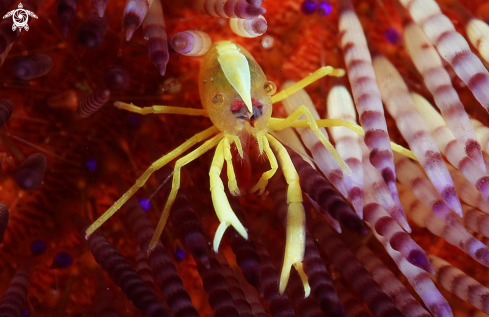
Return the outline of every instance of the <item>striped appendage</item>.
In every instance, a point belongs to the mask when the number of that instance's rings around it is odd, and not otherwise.
[[[110,97],[110,91],[106,89],[99,89],[88,95],[80,101],[78,106],[76,110],[77,114],[81,117],[84,118],[88,117],[97,111],[103,106],[107,103]]]
[[[429,40],[436,48],[441,57],[451,65],[458,76],[468,87],[471,90],[475,97],[488,112],[489,110],[489,73],[476,55],[472,53],[467,42],[461,34],[457,33],[450,19],[443,14],[437,3],[433,0],[401,0],[401,2],[408,11],[415,22],[422,27]]]
[[[440,258],[430,254],[429,258],[436,272],[433,279],[443,287],[463,300],[468,302],[486,313],[489,313],[489,289],[457,268],[453,267],[452,265]]]
[[[329,129],[331,136],[335,143],[335,147],[339,154],[352,170],[353,176],[351,180],[355,182],[352,190],[348,190],[348,197],[360,218],[363,218],[363,191],[364,187],[363,180],[364,179],[362,163],[362,153],[360,144],[361,138],[358,134],[345,127],[333,127]],[[351,95],[344,86],[334,86],[330,91],[327,101],[327,118],[336,118],[346,120],[356,124],[357,122],[355,109]],[[352,192],[353,188],[357,191]]]
[[[160,1],[148,1],[150,3],[148,12],[143,21],[142,21],[144,37],[146,40],[146,45],[150,59],[156,67],[161,75],[165,75],[167,62],[168,64],[169,56],[166,30],[162,6]]]
[[[392,152],[384,114],[380,91],[377,84],[370,54],[365,36],[359,20],[352,8],[349,0],[340,0],[341,10],[339,20],[339,29],[341,37],[341,43],[349,80],[352,88],[352,92],[359,116],[360,122],[365,131],[365,143],[369,149],[369,159],[372,165],[376,167],[381,173],[383,179],[388,186],[389,190],[395,201],[398,201],[398,196],[395,184],[396,178]]]
[[[251,20],[247,20],[235,18],[231,18],[229,22],[231,30],[236,34],[242,37],[248,38],[252,38],[260,36],[264,34],[267,30],[267,22],[265,18],[261,15]]]
[[[264,245],[259,239],[255,243],[257,254],[259,255],[260,259],[261,276],[263,289],[263,296],[269,304],[270,310],[270,314],[274,317],[295,317],[293,304],[285,294],[279,294],[279,282],[280,280],[278,271],[275,268],[273,262]]]
[[[161,241],[157,242],[156,246],[148,256],[148,263],[154,274],[154,277],[168,305],[173,312],[174,316],[179,317],[198,317],[198,313],[192,305],[190,298],[187,292],[184,288],[181,280],[177,273],[176,269]],[[147,252],[149,243],[154,233],[154,228],[139,204],[134,198],[128,202],[124,208],[126,215],[126,221],[129,225],[143,253]]]
[[[320,249],[326,254],[329,260],[333,263],[350,286],[354,289],[361,299],[365,302],[372,313],[377,316],[384,317],[404,316],[395,306],[392,301],[384,292],[354,255],[341,240],[335,231],[328,226],[317,221],[311,232],[317,241]]]
[[[298,316],[303,317],[327,317],[322,311],[318,303],[315,298],[311,296],[305,297],[304,290],[301,280],[299,276],[296,271],[292,271],[290,275],[290,279],[286,289],[286,292],[293,303],[295,307],[295,311]]]
[[[32,54],[27,56],[16,59],[13,63],[12,68],[15,77],[21,80],[30,80],[42,76],[46,74],[51,70],[52,66],[52,58],[45,54]]]
[[[487,154],[489,154],[489,128],[485,126],[479,121],[475,119],[471,118],[470,121],[475,129],[476,137],[477,135],[477,140],[481,145],[483,151]]]
[[[432,273],[433,269],[430,264],[425,253],[422,248],[413,241],[410,237],[397,223],[373,198],[370,193],[367,192],[365,196],[364,219],[376,233],[386,239],[387,243],[395,250],[401,253],[402,256],[410,263],[428,272]]]
[[[156,289],[155,288],[154,282],[153,273],[151,269],[148,264],[146,256],[141,250],[138,245],[136,248],[135,262],[135,269],[138,274],[142,279],[149,287],[152,290]]]
[[[186,56],[201,56],[207,53],[210,48],[212,43],[211,39],[207,33],[201,31],[191,30],[180,32],[174,34],[171,39],[171,45],[174,50],[179,53]]]
[[[102,234],[96,231],[90,235],[87,241],[88,248],[94,256],[95,260],[111,278],[121,289],[128,299],[132,301],[137,308],[142,311],[145,316],[152,317],[157,317],[171,316],[171,313],[167,310],[159,303],[154,291],[150,289],[122,255]]]
[[[415,298],[411,294],[407,289],[379,258],[365,245],[361,245],[355,252],[356,257],[359,259],[375,280],[381,287],[385,293],[391,297],[396,305],[406,317],[427,317],[431,316]]]
[[[100,17],[95,10],[91,10],[84,19],[78,30],[78,42],[85,47],[91,49],[97,48],[101,44],[103,40],[108,27],[107,16]]]
[[[431,313],[436,317],[453,317],[452,311],[448,303],[438,290],[426,272],[409,263],[397,252],[392,249],[385,241],[384,245],[388,253],[395,262],[402,273],[413,287]],[[379,237],[379,241],[386,240],[381,237]]]
[[[15,275],[8,286],[5,292],[0,300],[0,316],[20,316],[23,314],[25,305],[27,299],[27,295],[29,286],[32,269],[32,259],[25,262],[17,271]]]
[[[47,165],[47,160],[41,153],[36,153],[31,155],[24,160],[19,168],[15,174],[15,181],[19,187],[25,190],[34,190],[40,187],[43,181],[44,175],[46,171]]]
[[[303,160],[301,156],[289,149],[287,150],[299,175],[300,184],[302,189],[306,193],[315,201],[335,219],[339,221],[342,225],[351,230],[363,233],[367,232],[362,220],[358,216],[352,209],[344,199],[327,180],[323,178],[319,172],[314,169],[311,165]]]
[[[443,66],[442,61],[437,51],[429,41],[422,29],[417,25],[413,23],[409,23],[404,28],[404,35],[406,50],[411,57],[417,69],[423,77],[426,86],[432,94],[435,102],[445,120],[448,127],[458,141],[464,145],[463,151],[481,167],[485,171],[485,167],[479,143],[477,143],[475,131],[470,123],[469,118],[465,110],[464,106],[460,100],[457,92],[452,85],[450,76]]]
[[[0,99],[0,128],[4,126],[10,118],[12,114],[13,110],[13,104],[10,100],[6,99]]]
[[[466,25],[466,30],[469,40],[473,46],[477,48],[481,57],[489,64],[489,27],[487,23],[476,18],[472,18]]]
[[[476,208],[463,204],[462,207],[463,207],[464,217],[462,220],[464,225],[469,229],[482,234],[487,237],[489,237],[489,214],[485,213],[481,211]]]
[[[424,204],[433,210],[433,211],[439,218],[444,219],[449,212],[449,207],[444,202],[441,195],[436,190],[418,165],[407,158],[397,154],[394,156],[398,177],[398,181],[412,190],[415,196]],[[462,212],[458,214],[462,217]],[[456,192],[454,188],[452,192]]]
[[[204,288],[209,297],[209,303],[214,312],[215,317],[241,317],[234,305],[233,298],[230,292],[229,292],[225,277],[221,274],[221,267],[218,261],[214,257],[210,257],[210,266],[208,269],[199,264],[197,267],[200,277],[201,276]]]
[[[227,285],[228,289],[232,296],[234,305],[239,313],[240,317],[253,317],[252,307],[248,301],[242,288],[232,269],[224,257],[218,255],[218,260],[220,264],[221,268],[221,272],[226,280]]]
[[[444,201],[457,212],[461,213],[461,205],[455,192],[451,195],[444,195],[447,188],[454,188],[453,182],[448,171],[444,161],[426,123],[417,110],[414,101],[411,96],[408,89],[401,76],[392,63],[385,56],[375,56],[373,63],[379,86],[385,105],[389,113],[396,120],[396,125],[436,189],[442,195]]]
[[[469,205],[476,207],[484,212],[489,213],[489,203],[484,199],[479,191],[477,191],[476,187],[469,182],[463,175],[460,171],[449,165],[448,166],[449,172],[450,172],[456,188],[456,190],[461,201]]]
[[[449,130],[440,114],[436,111],[428,101],[421,96],[413,93],[412,95],[415,102],[416,107],[425,120],[436,143],[442,154],[447,158],[450,163],[462,172],[466,179],[478,189],[485,199],[489,202],[489,175],[486,171],[483,160],[484,169],[481,169],[479,165],[474,162],[470,157],[465,154],[464,147],[459,141],[455,139],[451,131]],[[471,127],[470,120],[468,125]]]
[[[265,13],[267,11],[263,8],[258,6],[251,5],[244,0],[197,0],[193,2],[195,7],[200,13],[207,15],[216,17],[233,18],[237,18],[250,20],[255,18]]]
[[[76,7],[78,0],[59,0],[61,1],[57,1],[58,5],[57,10],[57,12],[61,26],[61,29],[63,34],[65,38],[68,36],[69,27],[76,13]]]
[[[370,317],[373,315],[367,311],[362,302],[356,297],[347,289],[343,286],[339,280],[335,280],[334,286],[337,291],[340,300],[342,304],[345,308],[345,317]]]
[[[387,211],[389,215],[397,221],[407,233],[412,231],[409,225],[404,211],[400,203],[396,203],[393,199],[388,188],[378,170],[372,165],[368,159],[368,148],[363,144],[361,145],[363,157],[362,163],[364,172],[365,189],[372,193],[379,204]]]
[[[2,203],[0,205],[0,243],[2,242],[7,226],[9,222],[9,211],[6,205]]]
[[[109,1],[107,0],[91,0],[91,5],[93,9],[97,12],[98,16],[102,18],[103,17]]]
[[[403,200],[403,203],[410,219],[420,227],[426,228],[435,235],[443,238],[449,243],[459,248],[480,263],[489,267],[489,248],[469,233],[461,223],[458,216],[452,212],[448,212],[444,218],[439,218],[427,207],[417,200],[415,196],[403,185],[399,184],[399,192]]]
[[[147,14],[150,7],[153,2],[158,2],[160,1],[146,0],[126,0],[123,12],[123,22],[126,32],[126,40],[129,41],[132,37],[134,33],[140,26]]]

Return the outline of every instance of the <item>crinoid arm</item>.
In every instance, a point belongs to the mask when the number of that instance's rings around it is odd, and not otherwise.
[[[319,129],[319,127],[309,110],[306,106],[302,105],[286,118],[280,122],[269,124],[270,129],[274,131],[281,130],[289,127],[303,115],[307,116],[306,117],[306,122],[308,123],[308,127],[312,130],[338,163],[342,170],[348,173],[352,173],[349,167],[339,155],[336,150],[326,137],[322,133]]]
[[[144,185],[153,172],[154,172],[181,155],[184,152],[196,144],[208,138],[220,130],[213,126],[195,135],[175,149],[162,157],[156,161],[141,175],[133,186],[102,215],[86,230],[86,236],[87,238],[114,214],[115,214],[128,199],[133,196],[136,191]]]
[[[149,114],[176,114],[194,116],[208,116],[207,110],[203,109],[198,109],[188,108],[169,106],[156,105],[148,107],[140,107],[130,104],[118,101],[114,103],[114,106],[120,109],[123,109],[132,112],[144,115]]]
[[[278,168],[277,160],[271,148],[270,147],[269,142],[265,135],[267,134],[266,130],[264,130],[264,133],[258,133],[257,138],[261,154],[264,150],[269,161],[271,166],[270,170],[263,173],[260,179],[256,185],[252,188],[251,192],[259,191],[258,192],[259,195],[262,195],[268,183],[268,180],[273,177]]]
[[[315,120],[318,127],[345,127],[360,135],[366,135],[362,127],[356,124],[346,120],[340,119],[321,119],[319,120]],[[417,159],[413,153],[409,150],[402,146],[394,142],[390,142],[392,150],[405,156],[417,161]],[[309,120],[296,120],[287,127],[302,128],[310,128]],[[268,122],[272,130],[277,130],[273,127],[283,124],[283,121],[289,118],[275,118],[271,117]]]
[[[191,162],[202,155],[209,150],[215,147],[223,139],[223,133],[221,133],[208,140],[196,149],[188,154],[177,160],[175,164],[174,168],[171,191],[168,198],[153,236],[149,244],[148,251],[149,253],[153,250],[157,243],[166,224],[170,211],[179,189],[180,185],[180,172],[182,167],[187,164]]]
[[[299,181],[299,176],[285,147],[279,141],[269,134],[265,136],[276,153],[284,174],[285,179],[288,184],[287,199],[288,207],[286,233],[286,240],[284,260],[280,279],[279,292],[284,293],[290,274],[292,264],[299,274],[303,284],[306,298],[310,293],[310,288],[307,276],[304,271],[302,265],[305,249],[305,213],[303,205],[302,193]]]
[[[300,90],[321,78],[328,75],[337,77],[341,77],[345,75],[345,71],[342,69],[336,69],[330,66],[325,66],[320,68],[310,75],[298,82],[286,89],[281,91],[273,96],[272,97],[272,103],[276,103],[286,98],[290,95]]]
[[[231,225],[246,239],[249,237],[246,230],[234,213],[225,194],[223,182],[220,177],[225,158],[225,138],[218,145],[213,159],[209,173],[210,181],[210,188],[212,200],[216,214],[220,222],[220,224],[215,234],[213,245],[214,252],[217,252],[222,238],[226,229]]]

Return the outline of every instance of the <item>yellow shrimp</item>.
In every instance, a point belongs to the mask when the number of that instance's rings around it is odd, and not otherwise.
[[[326,75],[343,76],[345,70],[323,67],[303,80],[272,97],[276,90],[276,85],[267,79],[261,68],[248,51],[239,45],[228,41],[223,41],[215,44],[204,57],[201,66],[199,78],[199,91],[204,110],[164,106],[156,106],[141,108],[128,103],[116,102],[116,107],[140,114],[159,113],[208,116],[214,125],[194,136],[175,149],[154,162],[125,194],[87,229],[86,236],[90,235],[118,210],[148,179],[152,173],[180,156],[194,145],[207,139],[202,145],[177,160],[175,164],[171,191],[148,249],[149,252],[155,247],[168,218],[170,210],[180,185],[180,171],[183,166],[194,160],[212,148],[217,147],[209,172],[211,197],[220,224],[214,238],[213,248],[217,252],[222,237],[227,227],[232,226],[247,240],[247,231],[235,215],[228,202],[220,175],[226,160],[228,179],[228,188],[231,194],[240,195],[232,164],[231,144],[235,143],[241,158],[243,154],[240,137],[249,134],[257,139],[260,153],[265,152],[271,166],[270,170],[264,173],[252,190],[263,193],[268,181],[274,174],[280,164],[288,184],[287,201],[289,205],[287,219],[285,255],[280,281],[280,292],[284,293],[292,264],[299,273],[303,283],[306,296],[310,293],[307,277],[302,268],[302,263],[305,247],[305,214],[302,203],[302,193],[299,183],[299,178],[285,147],[269,133],[289,127],[308,125],[328,149],[344,171],[351,172],[331,144],[319,130],[319,126],[346,126],[359,133],[363,133],[362,128],[347,121],[335,119],[315,121],[307,108],[302,105],[286,119],[272,118],[272,104],[303,88],[309,84]],[[298,120],[302,115],[306,116],[307,120]]]

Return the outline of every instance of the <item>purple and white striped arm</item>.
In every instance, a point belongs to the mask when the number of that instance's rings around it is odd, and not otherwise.
[[[255,6],[250,4],[244,0],[198,0],[194,1],[195,8],[201,13],[207,15],[216,17],[233,18],[237,18],[249,20],[253,19],[265,13],[266,11],[265,9],[259,6]]]
[[[153,1],[152,3],[148,0],[150,2],[149,9],[143,21],[142,20],[144,37],[146,40],[146,45],[150,59],[159,71],[162,76],[165,75],[167,62],[168,64],[169,56],[166,30],[162,6],[160,0]]]
[[[395,120],[398,128],[404,138],[408,143],[412,151],[422,166],[431,181],[446,203],[455,210],[461,213],[461,206],[454,190],[454,185],[442,156],[439,151],[426,123],[423,118],[416,109],[415,104],[403,79],[392,63],[386,57],[378,55],[373,60],[373,64],[379,86],[384,103],[389,113]]]
[[[387,240],[387,243],[395,250],[401,253],[406,260],[412,264],[428,272],[432,273],[434,272],[423,249],[410,238],[409,234],[404,231],[397,223],[374,199],[370,193],[366,192],[365,195],[364,219],[373,231]]]
[[[412,190],[415,196],[427,206],[432,209],[435,214],[440,218],[444,218],[448,211],[449,206],[444,201],[441,196],[419,166],[419,165],[411,161],[406,157],[396,154],[394,159],[396,166],[398,181]],[[457,212],[459,216],[463,215],[460,208]],[[453,192],[456,194],[454,187]]]
[[[365,245],[360,245],[358,249],[355,251],[355,255],[369,272],[377,283],[379,284],[386,294],[390,296],[393,300],[395,305],[403,312],[406,317],[427,317],[431,316],[415,298],[411,294],[407,289],[380,259]]]
[[[489,25],[485,22],[475,18],[471,18],[468,22],[466,26],[466,32],[470,42],[473,46],[477,48],[481,57],[489,64]]]
[[[186,30],[188,31],[179,32],[174,34],[171,39],[171,45],[174,50],[183,55],[188,56],[201,56],[207,53],[210,48],[212,41],[210,37],[207,33],[201,31],[193,30]]]
[[[463,204],[464,218],[462,219],[463,223],[467,228],[480,233],[489,238],[489,214],[483,212],[474,207]]]
[[[412,232],[408,222],[404,210],[399,202],[394,201],[387,186],[383,180],[378,170],[374,168],[368,159],[368,148],[362,143],[362,148],[363,158],[362,162],[364,173],[365,189],[371,192],[377,201],[389,214],[393,218],[408,232]]]
[[[354,176],[351,180],[355,182],[353,188],[356,188],[357,192],[348,192],[349,199],[354,207],[358,215],[362,218],[363,210],[363,191],[364,187],[363,180],[362,153],[360,144],[361,138],[358,134],[345,127],[333,127],[329,129],[331,136],[335,143],[335,147],[339,154],[351,169]],[[334,86],[330,91],[327,100],[327,117],[333,119],[341,119],[357,123],[355,110],[352,98],[347,89],[343,86]]]
[[[450,172],[456,188],[457,193],[459,197],[464,203],[477,208],[489,214],[489,203],[486,201],[484,199],[479,191],[477,191],[476,187],[469,182],[463,175],[460,171],[449,165],[448,166],[449,172]]]
[[[486,313],[489,313],[489,289],[477,281],[449,263],[436,256],[430,254],[429,258],[436,272],[432,277],[434,280],[447,290],[463,300],[468,302]]]
[[[430,209],[417,200],[409,189],[399,183],[399,192],[409,217],[411,220],[421,227],[426,227],[429,231],[435,235],[443,238],[449,243],[459,248],[483,265],[489,266],[489,248],[469,233],[462,225],[458,216],[454,212],[449,212],[446,217],[442,219],[433,214]]]
[[[438,147],[452,165],[462,172],[466,179],[477,188],[485,199],[489,202],[489,175],[486,171],[482,156],[481,159],[485,169],[481,169],[479,164],[466,155],[463,144],[454,138],[453,134],[448,128],[442,117],[425,98],[413,92],[412,96],[415,102],[415,105],[419,113],[423,116]],[[469,120],[469,125],[471,125]]]
[[[464,152],[480,166],[485,171],[485,165],[482,156],[480,145],[476,142],[476,135],[464,106],[461,102],[457,92],[452,85],[451,79],[448,73],[443,66],[442,60],[437,52],[424,33],[421,27],[414,23],[410,23],[404,27],[404,36],[406,49],[417,69],[423,78],[426,86],[433,95],[435,102],[439,109],[449,128],[452,132],[456,139],[464,145]]]
[[[475,119],[471,118],[470,120],[472,124],[475,129],[477,140],[481,145],[483,151],[487,154],[489,154],[489,128],[485,126],[479,121]]]
[[[382,177],[388,186],[389,190],[397,202],[398,198],[396,184],[396,177],[393,159],[393,155],[391,147],[384,114],[380,91],[378,87],[366,38],[359,20],[349,0],[341,0],[340,5],[339,28],[341,39],[341,43],[349,80],[351,84],[353,97],[359,114],[360,122],[365,131],[365,142],[369,150],[369,160],[381,173]]]
[[[402,0],[400,1],[409,12],[413,20],[422,27],[429,40],[436,48],[441,57],[451,65],[458,76],[468,87],[471,90],[475,97],[488,112],[489,110],[489,73],[480,60],[475,54],[471,52],[469,45],[462,35],[456,32],[455,28],[449,18],[442,14],[441,10],[437,3],[433,0]]]

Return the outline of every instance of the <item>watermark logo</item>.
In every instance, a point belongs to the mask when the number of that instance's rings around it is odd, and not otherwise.
[[[7,18],[11,16],[12,16],[13,21],[12,30],[14,31],[18,28],[21,32],[23,28],[27,31],[29,30],[29,26],[27,25],[28,21],[28,16],[30,16],[37,19],[38,17],[37,15],[32,12],[28,10],[23,9],[23,5],[19,2],[18,8],[9,12],[3,16],[3,19]]]

